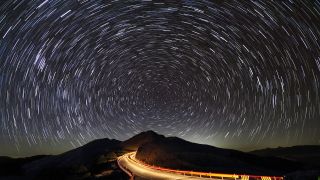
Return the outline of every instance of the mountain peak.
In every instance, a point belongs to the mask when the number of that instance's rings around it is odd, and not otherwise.
[[[147,131],[145,131],[140,133],[125,141],[120,144],[120,146],[124,149],[132,151],[135,151],[143,144],[155,141],[165,138],[165,136],[157,134],[157,133],[151,130]]]
[[[162,136],[160,135],[155,132],[151,130],[147,130],[149,131],[144,131],[136,135],[136,136],[139,135],[151,135],[154,136],[152,135],[158,136]]]

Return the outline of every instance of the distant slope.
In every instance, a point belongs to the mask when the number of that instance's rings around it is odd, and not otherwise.
[[[23,175],[23,171],[22,166],[33,161],[34,161],[38,160],[42,158],[49,157],[49,155],[37,155],[39,156],[35,156],[23,158],[12,158],[4,156],[0,156],[0,178],[1,176],[18,175]]]
[[[320,146],[312,145],[305,145],[303,146],[283,147],[274,148],[270,148],[252,151],[249,153],[253,154],[266,157],[269,156],[278,157],[294,161],[303,162],[301,163],[306,163],[320,167]]]
[[[281,175],[303,168],[301,164],[278,158],[266,158],[234,150],[224,149],[214,147],[207,145],[196,144],[174,137],[156,139],[155,141],[148,142],[139,147],[136,156],[136,158],[149,164],[176,169],[193,170],[197,171],[218,172],[231,173],[273,175]]]

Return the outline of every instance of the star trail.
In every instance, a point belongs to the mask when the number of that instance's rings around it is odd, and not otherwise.
[[[0,153],[13,155],[62,152],[68,149],[82,145],[96,138],[112,138],[124,140],[141,131],[152,130],[165,135],[177,136],[194,142],[210,144],[219,147],[240,148],[255,148],[304,144],[320,144],[320,94],[320,0],[300,1],[234,1],[230,0],[202,1],[198,0],[164,1],[48,0],[2,0],[0,6]]]

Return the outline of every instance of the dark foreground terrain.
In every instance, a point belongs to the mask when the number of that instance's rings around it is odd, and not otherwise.
[[[287,179],[317,179],[320,171],[319,164],[320,146],[305,146],[276,149],[267,149],[246,153],[234,150],[224,149],[192,143],[175,137],[166,137],[147,130],[123,142],[115,140],[105,139],[101,139],[93,141],[83,146],[58,155],[44,155],[25,158],[18,158],[0,157],[0,179],[64,179],[68,180],[97,179],[128,179],[129,177],[123,172],[119,168],[116,161],[117,157],[131,151],[137,151],[137,159],[154,165],[177,169],[213,172],[272,175],[286,175]]]
[[[69,180],[92,179],[128,179],[127,175],[118,168],[116,160],[117,156],[125,153],[125,150],[117,147],[121,141],[105,139],[93,141],[83,146],[64,153],[59,155],[43,156],[38,156],[27,158],[18,158],[16,159],[5,157],[0,158],[0,179],[44,179],[48,180],[65,179]],[[99,176],[103,174],[103,178]]]

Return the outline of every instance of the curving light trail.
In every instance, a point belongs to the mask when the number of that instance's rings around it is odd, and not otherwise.
[[[142,162],[136,159],[135,156],[136,152],[132,152],[119,157],[117,161],[120,168],[130,175],[133,179],[134,176],[150,179],[223,179],[246,180],[250,179],[259,180],[283,180],[283,177],[277,176],[269,176],[247,175],[229,174],[219,173],[201,172],[191,171],[177,170],[166,168],[149,165]]]

